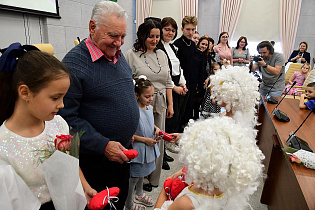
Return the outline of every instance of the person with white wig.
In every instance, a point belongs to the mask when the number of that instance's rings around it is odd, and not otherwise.
[[[227,65],[226,67],[222,65],[222,69],[216,72],[216,74],[210,77],[211,83],[213,85],[212,90],[213,92],[212,97],[216,99],[217,103],[222,107],[225,107],[226,111],[226,116],[232,117],[237,122],[243,125],[249,125],[249,127],[254,127],[257,123],[257,117],[255,116],[257,111],[256,106],[259,102],[260,95],[258,91],[259,82],[257,81],[256,77],[249,73],[248,68],[236,66],[234,67]]]
[[[187,167],[185,179],[189,185],[178,194],[174,201],[168,200],[165,190],[163,188],[160,194],[155,207],[157,209],[222,209],[245,209],[248,204],[249,195],[254,193],[259,185],[259,180],[263,175],[263,166],[262,161],[265,157],[256,144],[249,130],[245,129],[231,118],[226,116],[216,116],[216,117],[189,123],[188,127],[186,127],[180,141],[181,152],[179,153],[181,162]],[[185,174],[180,170],[171,177],[172,179]]]

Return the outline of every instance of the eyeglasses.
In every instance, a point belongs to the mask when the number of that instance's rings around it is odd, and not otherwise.
[[[242,43],[246,44],[247,43],[243,41],[239,42]]]
[[[167,32],[171,32],[176,33],[176,30],[173,30],[169,28],[162,28]]]
[[[223,36],[220,38],[230,38],[227,36]]]

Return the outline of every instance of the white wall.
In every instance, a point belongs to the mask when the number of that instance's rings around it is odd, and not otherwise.
[[[17,13],[2,11],[0,9],[0,26],[1,30],[0,39],[0,48],[4,48],[15,42],[19,42],[23,44],[46,43],[51,43],[54,48],[55,54],[58,59],[62,59],[67,52],[74,47],[74,41],[78,36],[82,39],[86,38],[89,34],[88,30],[88,26],[93,6],[100,0],[58,0],[59,6],[59,13],[62,19],[57,19],[37,16],[33,15],[24,15],[21,13]],[[133,43],[132,34],[132,13],[133,9],[132,0],[118,0],[118,3],[126,10],[128,15],[127,26],[127,33],[128,35],[125,40],[125,43],[122,47],[123,52],[131,48]],[[40,22],[41,27],[38,26]]]
[[[181,36],[182,35],[181,28],[180,6],[180,0],[153,0],[152,3],[152,7],[151,16],[153,17],[157,17],[162,19],[165,17],[172,17],[176,22],[178,26],[178,33],[177,38]]]

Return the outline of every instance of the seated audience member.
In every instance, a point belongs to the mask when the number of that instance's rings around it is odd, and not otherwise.
[[[195,31],[192,37],[192,39],[194,42],[196,46],[197,46],[197,45],[199,41],[200,36],[198,31]]]
[[[222,64],[224,59],[225,59],[230,62],[231,65],[233,65],[233,55],[232,50],[228,43],[228,40],[229,36],[227,32],[222,32],[221,34],[220,32],[218,44],[213,48],[215,53],[217,53],[220,57],[220,63]]]
[[[299,48],[298,50],[294,50],[291,54],[288,60],[288,62],[299,63],[304,63],[306,62],[310,64],[310,54],[311,53],[307,52],[308,44],[304,41],[300,43]]]
[[[255,71],[257,69],[261,70],[262,76],[262,81],[260,85],[260,94],[264,96],[269,92],[269,95],[277,97],[280,97],[285,86],[285,62],[283,54],[274,51],[273,47],[269,41],[261,41],[257,46],[257,51],[259,52],[260,56],[256,62],[251,66],[251,71]]]
[[[243,36],[242,36],[238,39],[237,44],[237,46],[232,48],[233,58],[233,65],[236,66],[245,66],[250,63],[250,56],[248,48],[245,47],[248,45],[247,38]]]
[[[264,158],[263,154],[259,149],[254,140],[256,139],[247,134],[251,131],[245,131],[242,126],[227,116],[219,117],[193,122],[186,127],[179,144],[181,148],[180,159],[187,169],[186,175],[180,171],[171,176],[173,179],[179,176],[185,176],[185,180],[190,185],[185,188],[176,196],[175,200],[167,200],[166,190],[162,189],[157,201],[155,208],[163,210],[170,209],[197,209],[201,210],[210,209],[214,210],[225,209],[245,209],[248,204],[249,195],[254,193],[259,185],[258,179],[262,177],[263,169],[263,165],[261,162]]]
[[[312,82],[308,84],[305,89],[305,94],[303,94],[301,95],[299,107],[302,109],[306,109],[307,108],[311,110],[313,110],[315,107],[315,82]],[[303,101],[306,99],[308,99],[308,101],[306,102]]]
[[[290,90],[287,94],[290,95],[299,95],[303,94],[301,92],[297,92],[297,90],[301,90],[303,88],[298,87],[292,87],[291,89],[290,88],[291,86],[295,80],[296,82],[295,86],[302,86],[308,75],[309,74],[310,66],[308,63],[304,63],[301,67],[301,70],[299,71],[295,71],[291,77],[290,78],[288,82],[288,83],[283,91],[283,95],[284,94],[289,90],[290,89]]]

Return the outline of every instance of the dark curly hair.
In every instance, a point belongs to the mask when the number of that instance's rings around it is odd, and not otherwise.
[[[146,48],[145,42],[148,37],[149,36],[152,29],[156,28],[160,30],[160,37],[162,36],[161,25],[160,23],[151,19],[144,21],[138,28],[137,34],[137,38],[133,46],[133,47],[136,52],[141,51],[146,52],[147,50],[147,46]]]

